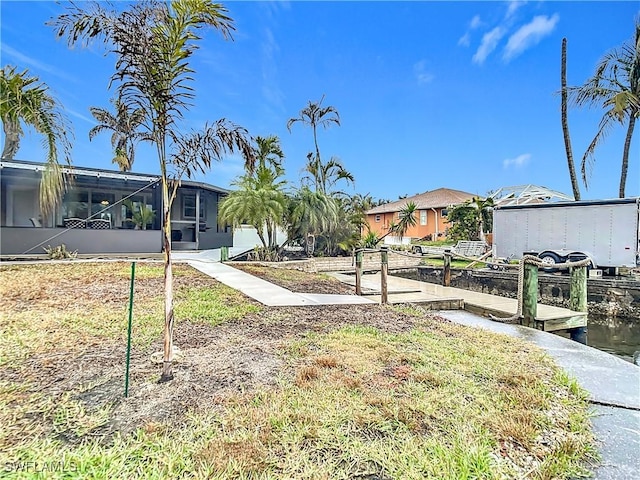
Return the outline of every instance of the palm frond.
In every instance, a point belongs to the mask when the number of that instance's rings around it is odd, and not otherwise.
[[[19,139],[23,132],[21,122],[31,127],[42,136],[43,147],[47,153],[46,166],[43,172],[40,191],[41,209],[44,215],[49,214],[57,203],[64,190],[64,177],[59,163],[59,153],[61,153],[66,163],[70,165],[71,140],[73,136],[70,122],[59,107],[59,104],[51,94],[47,85],[43,83],[36,77],[30,76],[27,69],[19,73],[15,67],[8,65],[2,69],[0,77],[0,115],[6,134],[5,143],[12,142],[3,149],[3,157],[12,158],[19,148]]]
[[[597,147],[607,136],[617,120],[610,109],[601,119],[598,130],[596,134],[586,150],[581,162],[581,176],[586,189],[590,188],[589,187],[588,181],[591,175],[595,161],[595,151]]]
[[[634,37],[619,48],[614,49],[606,53],[597,64],[594,74],[581,86],[568,89],[569,97],[573,105],[580,106],[598,106],[604,110],[597,132],[584,154],[581,164],[581,175],[586,188],[593,169],[596,147],[600,145],[612,127],[616,123],[624,124],[637,117],[640,113],[640,20],[636,20]],[[628,161],[627,139],[625,139],[625,146],[623,154],[620,192],[624,191]]]

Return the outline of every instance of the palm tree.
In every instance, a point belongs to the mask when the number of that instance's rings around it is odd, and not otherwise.
[[[112,161],[118,165],[121,171],[131,171],[134,161],[136,143],[145,137],[139,130],[145,120],[144,110],[141,107],[131,111],[126,104],[119,99],[116,99],[111,101],[115,108],[115,114],[101,108],[95,107],[90,107],[90,111],[94,118],[98,121],[98,125],[94,126],[89,132],[89,139],[91,140],[98,134],[105,130],[112,130],[111,142],[115,155]]]
[[[2,121],[5,138],[2,155],[2,160],[12,160],[19,149],[20,138],[24,134],[22,123],[32,128],[44,137],[44,143],[47,149],[47,159],[40,186],[40,203],[42,212],[45,216],[50,213],[58,202],[64,190],[64,177],[58,159],[58,150],[61,146],[66,164],[71,164],[70,123],[64,115],[57,101],[51,96],[48,86],[34,76],[30,76],[27,69],[17,74],[16,67],[8,65],[2,69],[0,79],[0,117]]]
[[[300,111],[299,117],[289,119],[287,123],[287,128],[290,132],[292,125],[299,122],[312,128],[315,150],[315,157],[309,159],[321,164],[321,158],[317,138],[317,127],[320,126],[327,128],[333,123],[340,126],[340,119],[338,111],[332,106],[322,107],[324,96],[317,102],[308,101],[308,105]],[[308,154],[308,159],[310,158]]]
[[[344,210],[348,213],[351,223],[358,229],[358,233],[362,232],[364,228],[368,226],[366,212],[375,206],[375,202],[369,193],[364,195],[358,193],[345,199],[344,204]]]
[[[494,203],[492,197],[485,198],[473,197],[472,199],[450,208],[447,217],[449,223],[453,224],[449,231],[449,234],[453,240],[479,240],[486,241],[485,228],[490,231],[492,224],[492,214]]]
[[[212,160],[219,160],[230,151],[240,150],[248,166],[252,166],[255,159],[246,130],[223,119],[199,132],[181,135],[176,122],[183,117],[194,97],[192,85],[193,71],[188,62],[197,48],[198,32],[205,27],[211,27],[219,31],[225,39],[231,38],[233,22],[222,5],[206,0],[175,0],[171,2],[154,1],[134,3],[125,11],[108,10],[100,3],[90,3],[83,9],[72,3],[69,12],[58,17],[52,23],[60,37],[66,37],[70,46],[82,41],[85,45],[95,39],[101,40],[117,56],[116,69],[111,81],[118,83],[117,96],[134,110],[142,109],[146,118],[146,136],[156,145],[161,176],[165,295],[164,351],[161,382],[172,379],[174,313],[173,308],[173,282],[171,252],[171,223],[170,214],[180,178],[208,168]]]
[[[257,167],[254,175],[245,175],[232,183],[239,188],[233,191],[222,201],[219,211],[219,222],[232,225],[235,229],[243,223],[248,223],[254,227],[261,241],[263,248],[266,252],[274,252],[277,248],[276,233],[277,227],[282,226],[287,199],[284,190],[285,182],[278,179],[279,173],[266,166],[262,165]]]
[[[289,200],[288,207],[285,213],[285,225],[287,229],[288,243],[298,240],[304,242],[308,245],[311,241],[315,242],[316,236],[324,236],[333,230],[340,220],[340,209],[337,200],[320,192],[311,190],[303,185]]]
[[[279,179],[285,173],[282,164],[284,156],[277,136],[262,137],[258,135],[255,139],[256,146],[255,153],[257,166],[254,171],[247,170],[244,175],[231,183],[239,189],[233,191],[221,203],[219,213],[219,222],[223,224],[231,224],[234,229],[244,223],[249,223],[255,228],[263,246],[265,253],[270,253],[277,249],[276,233],[278,227],[282,227],[287,200],[284,190],[287,182]]]
[[[309,101],[307,106],[300,111],[299,117],[289,119],[287,123],[288,130],[291,131],[292,125],[299,122],[312,128],[315,151],[307,153],[307,162],[304,169],[306,173],[305,181],[314,185],[316,190],[326,194],[328,190],[337,180],[344,179],[353,182],[353,177],[349,172],[345,170],[341,163],[338,159],[333,158],[325,164],[322,162],[317,139],[317,129],[319,125],[327,128],[333,123],[339,126],[340,122],[339,114],[336,108],[332,106],[322,107],[324,96],[317,102]]]
[[[415,226],[417,222],[415,213],[417,209],[417,205],[413,202],[409,202],[401,208],[398,215],[398,222],[396,226],[395,231],[401,239],[406,233],[409,228]]]
[[[398,222],[391,222],[387,233],[379,238],[379,242],[391,233],[398,235],[401,241],[409,228],[415,226],[417,222],[416,216],[417,206],[414,202],[410,201],[401,208],[398,213]]]
[[[490,197],[483,199],[479,197],[475,197],[469,202],[469,206],[475,210],[478,224],[478,239],[486,242],[485,230],[485,226],[491,228],[492,222],[491,222],[494,203],[492,198]]]
[[[277,171],[282,170],[282,163],[284,159],[284,154],[281,148],[279,139],[276,135],[271,135],[267,137],[256,136],[255,140],[256,146],[255,154],[258,167],[270,167]]]
[[[567,99],[568,95],[566,77],[566,67],[567,63],[566,56],[567,38],[562,38],[561,61],[561,120],[569,173],[573,192],[574,200],[578,201],[581,198],[580,193],[579,186],[576,175],[571,143],[568,124],[567,109]]]
[[[304,183],[314,185],[315,190],[327,194],[332,194],[340,196],[346,196],[346,192],[340,191],[331,192],[331,190],[339,180],[344,180],[353,184],[355,180],[353,175],[345,169],[339,159],[333,157],[324,164],[314,154],[310,153],[307,156],[307,162],[304,168],[306,174],[303,178]]]
[[[595,150],[615,123],[627,124],[627,128],[623,150],[619,191],[619,197],[624,199],[627,175],[630,147],[636,120],[640,112],[640,21],[636,21],[634,38],[625,43],[621,47],[608,52],[600,61],[593,76],[587,80],[583,86],[570,88],[570,93],[574,101],[578,106],[591,105],[600,105],[605,111],[599,125],[598,131],[584,154],[581,165],[582,179],[588,188],[588,180],[595,158]]]

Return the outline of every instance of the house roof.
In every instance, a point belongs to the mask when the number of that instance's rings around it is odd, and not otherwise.
[[[443,208],[462,203],[478,195],[463,191],[445,188],[440,188],[435,190],[425,192],[417,195],[381,205],[370,209],[366,214],[377,214],[395,212],[399,211],[410,202],[414,202],[419,210],[435,208]]]
[[[148,183],[154,183],[160,180],[160,175],[134,173],[85,167],[80,167],[73,165],[68,166],[63,164],[61,169],[65,174],[101,178],[106,178],[127,181],[136,181]],[[0,163],[0,170],[7,168],[19,170],[38,172],[44,170],[45,164],[20,160],[2,160]],[[230,190],[205,183],[185,180],[181,180],[181,186],[195,188],[199,188],[221,193],[228,193]]]
[[[531,204],[564,201],[573,201],[574,198],[561,192],[549,189],[543,186],[529,184],[523,185],[504,187],[500,188],[489,196],[493,199],[496,206]]]

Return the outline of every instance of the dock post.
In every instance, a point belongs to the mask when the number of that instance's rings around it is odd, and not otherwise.
[[[450,251],[446,250],[443,257],[444,261],[443,270],[443,274],[442,285],[446,287],[450,287],[451,275],[451,262],[452,256]]]
[[[570,267],[570,298],[569,305],[571,310],[581,312],[587,312],[587,266],[580,266],[578,267]],[[587,327],[578,327],[569,330],[571,340],[573,340],[583,344],[587,344]]]
[[[388,289],[387,285],[388,265],[388,247],[383,246],[381,249],[381,304],[388,304]]]
[[[359,249],[356,252],[355,270],[356,286],[355,284],[356,290],[356,295],[361,296],[362,294],[362,289],[361,285],[362,279],[363,255],[363,251]]]
[[[535,321],[537,314],[538,290],[538,269],[537,265],[525,263],[524,268],[523,291],[523,304],[522,308],[523,324],[530,327],[535,327]]]

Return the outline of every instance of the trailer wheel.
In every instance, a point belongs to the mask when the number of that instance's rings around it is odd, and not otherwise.
[[[422,250],[420,246],[414,246],[413,249],[413,253],[416,254],[422,255]]]
[[[548,273],[552,273],[558,271],[558,269],[552,267],[557,264],[562,263],[560,257],[556,254],[552,252],[545,252],[538,255],[539,258],[546,267],[542,267],[543,271]]]

